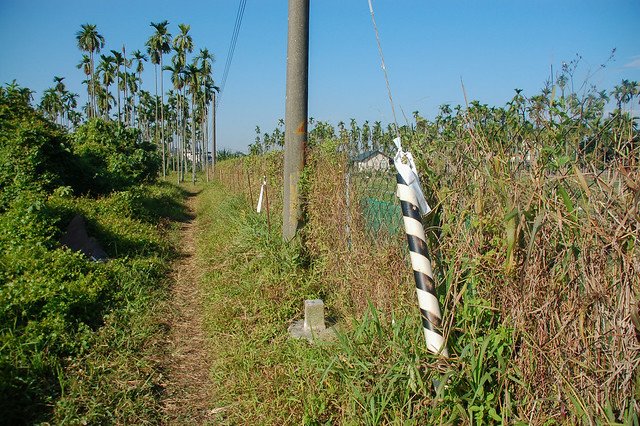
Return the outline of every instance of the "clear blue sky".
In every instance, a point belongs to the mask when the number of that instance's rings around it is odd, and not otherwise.
[[[610,89],[622,79],[640,80],[640,0],[581,1],[543,0],[458,1],[376,0],[374,6],[395,102],[402,122],[401,108],[410,120],[412,111],[418,110],[425,117],[432,119],[441,103],[460,104],[464,102],[460,81],[464,81],[468,97],[492,105],[502,105],[512,97],[514,88],[524,89],[525,96],[536,94],[550,74],[550,65],[556,70],[579,54],[583,57],[576,79],[579,83],[591,72],[590,82],[602,89]],[[35,98],[39,101],[42,91],[51,86],[54,75],[65,76],[68,89],[80,94],[83,103],[86,90],[80,83],[85,77],[75,66],[82,56],[76,45],[75,34],[85,22],[95,24],[106,40],[106,50],[119,49],[125,43],[129,52],[141,48],[153,31],[148,23],[168,19],[172,35],[178,33],[178,23],[189,23],[196,48],[206,47],[215,54],[214,79],[221,80],[239,0],[194,0],[182,2],[165,0],[89,0],[0,0],[0,84],[13,80],[36,91]],[[311,0],[309,115],[333,123],[350,119],[390,122],[391,114],[373,30],[366,0]],[[244,151],[253,140],[255,125],[270,132],[284,113],[287,7],[286,0],[248,0],[232,66],[222,98],[218,118],[219,148]],[[153,93],[153,66],[148,63],[143,87]],[[605,69],[599,69],[614,47],[618,50]]]

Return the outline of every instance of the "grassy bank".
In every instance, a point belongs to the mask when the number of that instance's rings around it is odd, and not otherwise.
[[[413,306],[401,305],[385,315],[370,305],[363,316],[348,315],[337,308],[342,305],[339,294],[327,293],[320,288],[322,266],[300,257],[300,246],[283,244],[277,229],[269,233],[265,217],[255,214],[241,197],[215,186],[202,192],[198,212],[198,256],[205,271],[202,284],[205,297],[206,324],[211,344],[212,364],[211,373],[216,389],[214,405],[217,415],[214,424],[429,424],[473,422],[475,418],[494,422],[509,418],[518,402],[512,401],[498,413],[494,406],[497,393],[512,394],[507,384],[517,380],[517,371],[505,364],[513,345],[513,331],[501,324],[495,324],[488,305],[472,295],[465,296],[466,306],[459,314],[458,323],[466,332],[452,337],[451,343],[460,357],[449,361],[438,361],[426,352],[417,313]],[[302,315],[303,299],[323,297],[330,315],[339,315],[340,329],[336,340],[315,345],[288,338],[287,326]]]
[[[314,381],[304,375],[310,374],[308,363],[317,356],[313,352],[318,350],[300,342],[292,342],[287,339],[286,330],[287,322],[299,313],[304,298],[318,295],[311,278],[304,269],[296,247],[287,247],[268,234],[266,220],[248,211],[248,206],[240,197],[231,195],[218,186],[208,187],[201,195],[197,213],[198,226],[197,255],[205,271],[202,284],[202,292],[205,296],[205,321],[210,341],[213,361],[211,369],[216,391],[215,407],[219,408],[217,424],[263,424],[294,423],[303,416],[304,388]]]
[[[339,350],[358,353],[358,361],[338,359],[323,368],[323,377],[337,380],[346,397],[324,399],[332,420],[351,421],[348,412],[371,412],[368,422],[394,423],[417,419],[418,423],[637,424],[640,411],[639,268],[640,208],[638,122],[630,102],[621,102],[618,88],[611,93],[619,99],[616,110],[608,112],[606,91],[598,92],[593,86],[579,93],[561,93],[550,83],[533,97],[519,92],[503,108],[472,101],[467,106],[443,106],[433,121],[414,113],[415,122],[394,128],[372,130],[368,123],[332,126],[318,121],[310,130],[300,188],[306,215],[302,231],[307,273],[315,278],[329,308],[347,324],[354,318],[358,323],[347,331],[348,342],[360,342],[354,330],[381,322],[375,338]],[[444,364],[423,354],[406,363],[402,355],[386,356],[377,351],[394,341],[407,342],[408,353],[421,354],[423,344],[415,336],[421,326],[394,328],[417,319],[416,297],[403,232],[394,226],[399,218],[393,167],[379,170],[360,161],[362,154],[395,155],[392,140],[398,135],[415,160],[425,195],[433,211],[423,218],[450,357]],[[230,190],[255,202],[264,175],[268,184],[273,218],[282,212],[282,151],[273,150],[268,134],[260,154],[219,163],[215,176]],[[447,384],[438,390],[411,384],[434,382]],[[413,371],[412,375],[395,377],[391,371]],[[368,383],[362,367],[376,372]],[[394,399],[411,388],[406,399]],[[342,364],[339,375],[331,373]]]
[[[100,198],[75,197],[62,189],[49,196],[23,193],[1,217],[3,241],[0,259],[2,284],[0,292],[2,310],[1,351],[2,397],[0,403],[4,422],[15,424],[49,421],[60,423],[108,424],[155,423],[160,417],[159,399],[162,376],[158,361],[162,349],[157,344],[163,333],[162,323],[155,313],[161,307],[166,294],[165,273],[174,253],[171,237],[174,233],[172,221],[185,220],[186,214],[181,202],[184,192],[173,185],[159,183],[139,186]],[[86,218],[89,235],[97,239],[110,257],[107,262],[95,262],[60,245],[57,241],[74,214],[81,214]]]
[[[429,219],[428,235],[434,255],[450,359],[439,361],[425,351],[403,235],[390,242],[373,238],[356,228],[359,213],[351,202],[351,238],[345,238],[344,176],[344,161],[329,145],[312,151],[308,167],[308,221],[304,230],[305,248],[282,245],[278,227],[280,208],[272,209],[272,232],[269,236],[265,219],[247,211],[244,203],[252,194],[240,187],[252,161],[268,171],[269,157],[220,164],[220,176],[244,176],[224,182],[234,204],[205,211],[224,237],[214,233],[206,239],[219,241],[205,249],[217,255],[209,279],[214,347],[223,349],[215,374],[223,393],[221,418],[232,424],[247,418],[268,424],[637,424],[637,346],[628,315],[630,295],[637,294],[637,275],[632,271],[637,254],[633,243],[620,250],[593,251],[611,236],[601,231],[612,226],[600,206],[628,206],[627,210],[609,208],[608,215],[622,218],[617,229],[628,229],[627,240],[635,241],[637,222],[628,212],[635,212],[634,191],[619,191],[600,177],[586,195],[579,191],[581,172],[575,168],[562,178],[543,175],[536,182],[540,187],[528,186],[529,175],[495,177],[497,172],[458,174],[443,182],[441,207]],[[343,328],[339,342],[313,348],[286,339],[286,326],[301,314],[304,297],[322,296],[331,314],[338,317]],[[585,215],[589,226],[576,227],[580,219],[571,215]],[[598,199],[619,200],[617,204],[591,203]],[[628,350],[615,350],[625,340]],[[622,322],[603,320],[617,315]],[[571,188],[571,197],[562,187]]]

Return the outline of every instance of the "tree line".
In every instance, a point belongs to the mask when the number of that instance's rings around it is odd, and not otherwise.
[[[451,141],[462,138],[470,129],[482,129],[498,142],[503,152],[521,164],[526,157],[545,155],[558,164],[569,161],[606,163],[616,159],[635,162],[638,148],[638,133],[637,106],[640,99],[640,84],[636,81],[624,79],[611,90],[601,90],[587,81],[575,82],[576,71],[582,57],[577,56],[572,61],[564,63],[560,70],[549,78],[538,93],[528,96],[520,89],[515,89],[514,97],[503,106],[491,106],[472,100],[466,106],[442,104],[433,119],[426,119],[416,110],[400,124],[364,121],[360,123],[355,119],[339,122],[335,125],[309,117],[309,131],[307,144],[309,149],[325,140],[338,140],[342,150],[352,156],[369,151],[379,151],[392,156],[395,151],[394,138],[400,135],[405,143],[413,141],[420,145],[426,141]],[[272,132],[263,132],[257,125],[255,140],[249,147],[249,153],[256,155],[284,148],[284,120],[280,119]],[[552,139],[551,134],[561,135]]]
[[[194,54],[195,45],[188,24],[178,24],[178,34],[173,37],[169,30],[169,22],[165,21],[149,24],[154,29],[143,49],[128,51],[125,45],[118,49],[105,50],[106,40],[94,24],[83,24],[75,37],[82,56],[77,66],[85,76],[83,83],[86,87],[87,102],[78,109],[78,95],[67,90],[63,76],[53,76],[53,86],[44,91],[39,106],[47,118],[71,130],[77,128],[82,122],[97,119],[116,122],[125,127],[138,129],[142,138],[147,141],[154,141],[162,155],[162,176],[166,177],[169,169],[178,175],[178,181],[184,181],[190,167],[194,183],[197,170],[208,171],[215,161],[215,137],[210,130],[208,123],[215,127],[215,104],[216,94],[219,90],[213,79],[214,55],[205,47],[201,48]],[[153,92],[143,89],[142,74],[149,60],[153,64],[155,78]],[[172,87],[165,92],[163,76],[165,71],[169,72]],[[210,153],[209,142],[213,138],[213,144]]]

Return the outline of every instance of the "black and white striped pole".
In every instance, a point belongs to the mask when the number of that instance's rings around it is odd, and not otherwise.
[[[431,263],[428,253],[425,234],[421,219],[422,215],[428,214],[431,210],[427,203],[419,183],[419,179],[411,153],[403,151],[399,137],[394,140],[398,149],[394,161],[397,172],[397,195],[400,201],[403,217],[403,221],[407,238],[416,287],[418,301],[427,348],[430,352],[448,357],[448,353],[445,343],[441,326],[442,318],[436,292]]]

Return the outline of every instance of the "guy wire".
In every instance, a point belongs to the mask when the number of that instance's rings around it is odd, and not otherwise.
[[[390,103],[392,111],[396,133],[398,137],[400,136],[395,109],[392,97],[392,94],[386,68],[377,25],[375,20],[373,8],[372,4],[372,0],[368,0],[369,8],[372,21],[376,37],[377,44],[379,53],[381,60],[381,65],[384,75]]]

